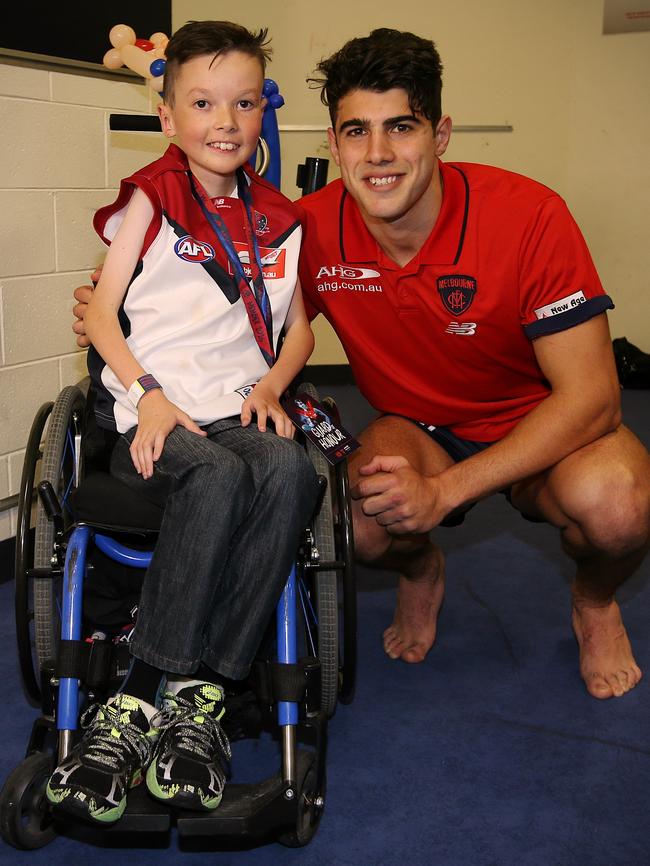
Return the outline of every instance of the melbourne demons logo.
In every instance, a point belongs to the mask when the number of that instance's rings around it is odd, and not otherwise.
[[[447,311],[454,315],[458,315],[462,314],[468,310],[472,303],[477,289],[476,279],[470,276],[459,274],[441,276],[437,280],[437,287],[442,301]]]
[[[203,264],[212,260],[215,256],[215,252],[211,245],[206,242],[197,240],[190,235],[185,235],[176,242],[174,247],[174,251],[177,256],[187,262]]]
[[[268,220],[267,216],[255,210],[254,213],[255,226],[255,230],[257,235],[262,235],[268,233],[270,230],[268,224]]]

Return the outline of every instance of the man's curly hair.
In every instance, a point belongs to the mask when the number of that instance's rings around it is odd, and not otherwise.
[[[382,92],[395,88],[403,89],[407,93],[411,111],[420,113],[430,120],[434,128],[441,116],[442,62],[433,42],[410,33],[387,28],[372,30],[369,36],[356,38],[349,41],[338,51],[318,64],[317,69],[321,76],[307,79],[311,87],[321,89],[321,100],[329,109],[331,120],[334,128],[340,100],[353,90],[357,89]]]

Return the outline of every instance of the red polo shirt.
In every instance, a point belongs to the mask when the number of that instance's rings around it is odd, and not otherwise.
[[[331,323],[345,348],[358,387],[371,404],[381,412],[402,415],[437,426],[446,426],[461,438],[489,442],[499,440],[550,393],[538,364],[530,341],[543,335],[570,328],[614,306],[604,292],[581,233],[562,199],[550,189],[525,177],[486,165],[441,163],[444,193],[441,210],[432,232],[414,259],[401,268],[385,255],[367,229],[354,200],[346,192],[340,180],[301,200],[304,230],[300,275],[308,311],[313,316],[321,311]]]

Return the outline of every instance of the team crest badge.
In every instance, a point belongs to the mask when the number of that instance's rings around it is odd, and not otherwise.
[[[456,316],[465,313],[472,304],[477,288],[476,278],[470,276],[458,274],[440,276],[437,280],[437,288],[444,306],[449,313]]]
[[[268,225],[268,220],[267,216],[255,210],[254,213],[255,224],[255,228],[256,234],[261,235],[268,233],[269,230]]]

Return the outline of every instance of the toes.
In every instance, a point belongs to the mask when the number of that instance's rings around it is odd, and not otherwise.
[[[384,649],[386,653],[390,658],[395,659],[399,658],[404,648],[404,642],[396,636],[391,641],[384,641]]]
[[[426,658],[427,651],[416,643],[401,653],[401,659],[406,662],[411,663],[420,663]]]
[[[622,670],[610,675],[603,675],[596,673],[590,675],[585,679],[587,689],[591,695],[599,699],[607,699],[613,697],[620,697],[636,686],[639,680],[641,672],[639,670],[639,676],[636,675],[636,671],[632,669],[632,671]]]
[[[602,700],[610,698],[614,696],[614,691],[604,677],[599,674],[592,674],[585,682],[588,692],[594,697]]]
[[[383,637],[384,645],[386,645],[389,641],[394,640],[397,636],[396,630],[394,625],[390,625],[383,633]]]

